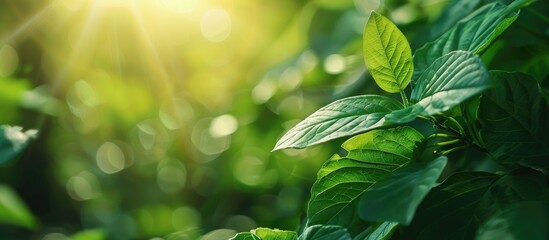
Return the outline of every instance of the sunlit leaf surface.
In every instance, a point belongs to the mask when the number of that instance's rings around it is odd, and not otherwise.
[[[335,224],[346,226],[356,213],[355,204],[359,197],[373,187],[380,180],[388,176],[395,170],[413,160],[416,147],[424,138],[417,131],[409,127],[402,127],[386,130],[375,130],[352,138],[342,145],[350,154],[344,158],[336,158],[327,162],[318,173],[318,178],[312,189],[312,196],[309,202],[308,211],[308,226],[319,224]],[[374,139],[376,141],[368,141]]]
[[[302,148],[341,137],[354,135],[377,127],[383,126],[384,122],[384,116],[390,112],[401,108],[402,106],[398,101],[384,96],[368,95],[363,95],[342,99],[331,103],[315,112],[287,132],[277,143],[274,150],[286,148]]]
[[[363,43],[364,57],[367,66],[370,73],[381,88],[386,91],[392,93],[403,91],[410,82],[413,72],[412,55],[410,47],[407,40],[400,30],[388,19],[376,12],[372,12],[364,31],[364,39]]]
[[[334,225],[315,225],[309,227],[305,229],[303,233],[299,236],[299,240],[351,240],[351,236],[346,230],[346,229],[340,226]]]

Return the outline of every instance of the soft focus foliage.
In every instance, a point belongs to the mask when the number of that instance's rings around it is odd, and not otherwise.
[[[384,0],[306,1],[200,0],[7,0],[0,2],[0,125],[23,126],[2,128],[2,134],[10,129],[12,138],[0,138],[0,239],[232,239],[323,239],[389,239],[403,221],[411,225],[398,231],[420,237],[425,225],[439,227],[428,215],[449,207],[428,205],[450,195],[469,200],[494,188],[512,188],[511,179],[523,179],[522,185],[536,187],[544,182],[533,172],[517,172],[505,177],[488,174],[466,175],[477,182],[462,182],[463,174],[456,174],[437,187],[434,181],[438,176],[449,177],[441,169],[500,170],[496,163],[473,151],[457,154],[452,162],[443,157],[430,163],[421,154],[403,149],[418,145],[431,153],[433,149],[425,138],[435,131],[415,118],[451,112],[457,120],[478,121],[474,129],[457,129],[474,135],[466,144],[481,144],[484,139],[509,137],[504,131],[543,134],[543,122],[549,94],[522,99],[521,109],[510,116],[530,119],[523,129],[509,129],[507,122],[495,122],[496,112],[477,113],[476,109],[491,109],[519,93],[500,94],[515,85],[502,85],[479,99],[477,95],[489,88],[489,82],[519,78],[525,93],[537,90],[537,83],[547,91],[549,62],[548,4],[544,2],[513,4],[505,0],[434,0],[418,1]],[[413,191],[413,201],[398,204],[399,209],[417,208],[417,213],[406,209],[407,218],[364,225],[360,218],[348,218],[344,229],[337,220],[347,212],[335,214],[319,202],[318,218],[306,219],[307,209],[312,212],[322,197],[315,189],[334,189],[324,172],[350,172],[341,166],[353,166],[362,171],[380,170],[380,176],[407,164],[413,158],[428,168],[424,173],[410,164],[400,170],[403,196]],[[484,224],[472,226],[482,238],[498,233],[498,222],[525,219],[524,212],[546,212],[541,196],[534,195],[521,204],[485,218]],[[368,67],[381,60],[380,72],[401,69],[397,78],[379,79],[374,69],[366,70],[363,39],[364,27],[372,23],[392,31],[368,43],[389,54],[366,60]],[[389,139],[397,134],[409,136],[380,158],[377,146],[354,144],[357,138]],[[360,189],[349,188],[347,195],[332,200],[358,212],[357,202],[373,208],[379,203],[361,199]],[[487,147],[501,164],[520,154],[507,149],[529,142],[508,140],[514,142]],[[407,126],[381,133],[375,130],[342,143],[348,137],[389,124],[410,124],[426,136]],[[544,154],[521,158],[521,166],[538,167]],[[500,76],[485,69],[520,71],[530,75]],[[354,172],[343,184],[372,180]],[[457,68],[457,75],[444,75],[425,70]],[[384,219],[392,213],[383,212],[365,219]],[[458,127],[452,122],[444,122],[442,127],[454,130]],[[474,206],[465,206],[464,211],[475,217]],[[545,215],[539,213],[529,223],[543,221]],[[464,161],[465,157],[479,157],[479,162]],[[443,192],[445,185],[456,189],[452,193]],[[326,161],[334,152],[343,157]],[[493,198],[487,193],[479,206]],[[306,150],[289,149],[321,144]],[[421,177],[406,182],[410,173]],[[538,136],[539,143],[547,144],[546,137]],[[417,191],[414,187],[424,184],[428,188]],[[395,39],[405,42],[388,46]],[[439,226],[451,233],[451,226]],[[524,231],[519,226],[508,231]],[[271,153],[272,148],[285,150]]]

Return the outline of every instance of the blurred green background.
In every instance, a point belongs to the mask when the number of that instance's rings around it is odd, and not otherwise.
[[[261,226],[297,231],[305,213],[310,188],[322,163],[334,152],[341,141],[305,150],[270,152],[276,141],[284,132],[312,112],[329,102],[350,95],[381,92],[366,73],[362,57],[362,29],[372,9],[385,14],[401,28],[415,49],[440,34],[463,16],[450,12],[440,13],[445,6],[456,5],[466,14],[482,3],[477,0],[458,6],[460,1],[438,0],[415,1],[333,0],[205,0],[5,0],[0,3],[0,123],[40,130],[39,136],[18,160],[0,167],[0,183],[14,190],[37,220],[26,228],[0,224],[0,239],[63,239],[72,236],[79,239],[222,239]],[[437,25],[437,18],[451,19],[442,23]]]

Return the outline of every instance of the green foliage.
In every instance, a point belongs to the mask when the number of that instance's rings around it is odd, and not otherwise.
[[[0,185],[0,224],[8,224],[26,228],[31,229],[35,229],[38,225],[38,221],[25,205],[22,201],[12,189],[4,185]]]
[[[294,232],[275,229],[262,228],[258,228],[254,230],[253,230],[249,233],[240,233],[235,236],[236,237],[231,238],[231,240],[297,240],[298,238],[296,233]]]
[[[482,95],[479,110],[479,119],[482,125],[481,134],[487,150],[502,164],[518,164],[526,166],[543,168],[547,166],[547,160],[549,156],[549,126],[548,122],[549,114],[547,103],[541,95],[537,83],[532,77],[522,73],[508,73],[500,71],[492,71],[491,78],[495,87]]]
[[[351,237],[347,230],[341,226],[333,225],[314,225],[305,229],[302,235],[299,236],[299,240],[351,240]]]
[[[362,195],[359,205],[359,215],[362,219],[373,222],[390,221],[408,225],[413,218],[416,209],[432,187],[436,186],[436,182],[446,165],[447,157],[441,156],[427,164],[423,163],[411,164],[396,170],[387,177],[379,181],[372,187]],[[391,206],[389,209],[385,206]]]
[[[376,12],[372,12],[364,31],[364,59],[369,70],[376,83],[384,90],[391,93],[399,92],[403,91],[410,82],[413,72],[412,55],[410,47],[405,37],[395,25],[386,18]]]
[[[414,79],[418,78],[436,59],[445,55],[452,51],[459,50],[463,50],[478,54],[485,50],[501,33],[515,21],[518,16],[518,12],[511,6],[505,6],[499,3],[492,3],[479,9],[466,18],[461,21],[448,31],[434,41],[426,44],[422,48],[417,50],[414,55]]]
[[[414,153],[415,147],[424,139],[417,131],[408,127],[386,130],[375,130],[350,139],[342,145],[349,153],[345,158],[336,157],[329,161],[320,169],[317,180],[312,187],[308,210],[308,226],[319,224],[336,224],[346,227],[351,227],[353,216],[357,213],[356,204],[362,195],[376,185],[380,180],[385,178],[398,168],[417,160]],[[376,141],[367,141],[374,138]]]
[[[393,111],[402,108],[402,105],[397,101],[387,97],[371,95],[363,95],[342,99],[334,102],[320,109],[291,129],[278,141],[274,149],[275,150],[286,148],[304,148],[308,146],[328,141],[337,138],[352,135],[372,129],[383,125],[384,121],[384,116]]]
[[[402,104],[388,97],[365,95],[341,99],[317,111],[286,133],[276,145],[275,150],[292,147],[301,148],[341,137],[354,136],[342,144],[345,154],[336,154],[323,165],[312,188],[307,213],[307,223],[300,239],[470,239],[493,239],[498,238],[521,239],[545,239],[548,235],[546,227],[549,222],[549,191],[546,172],[549,167],[548,106],[538,83],[533,77],[519,72],[488,71],[479,54],[485,51],[518,17],[520,8],[527,6],[532,2],[524,0],[505,5],[496,2],[480,7],[436,39],[415,52],[412,64],[411,50],[405,37],[388,19],[375,12],[371,14],[364,31],[364,59],[371,75],[379,87],[389,93],[401,93]],[[469,1],[462,4],[455,1],[444,14],[448,15],[460,6],[473,9],[480,1]],[[410,80],[413,82],[409,102],[405,90]],[[449,27],[447,23],[439,23],[438,28]],[[378,129],[396,124],[409,125]],[[470,171],[472,167],[485,171]],[[425,127],[429,122],[434,128]],[[438,35],[438,29],[431,34]]]

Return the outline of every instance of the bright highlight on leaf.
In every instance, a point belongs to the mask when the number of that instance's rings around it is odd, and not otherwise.
[[[246,233],[239,233],[234,237],[229,240],[297,240],[298,238],[297,233],[292,231],[287,231],[275,229],[261,228],[256,229]]]
[[[0,127],[0,165],[16,157],[20,152],[24,150],[30,140],[37,137],[38,131],[33,129],[22,132],[22,127],[16,126],[10,126],[4,125]]]
[[[388,92],[394,93],[403,91],[409,83],[413,73],[412,52],[407,40],[400,30],[389,20],[376,12],[372,12],[364,31],[363,41],[364,59],[369,71],[379,87]]]

